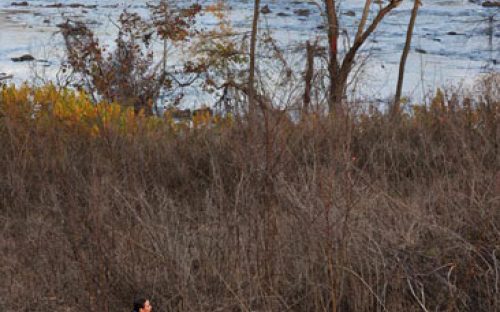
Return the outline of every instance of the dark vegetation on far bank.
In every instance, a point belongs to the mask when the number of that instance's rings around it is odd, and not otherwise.
[[[137,294],[149,296],[158,311],[499,311],[500,202],[498,92],[494,80],[478,97],[454,96],[439,92],[429,107],[421,106],[396,118],[377,111],[353,111],[335,117],[305,112],[299,122],[292,122],[285,113],[275,111],[259,118],[200,116],[191,126],[174,123],[171,117],[149,117],[110,106],[88,106],[89,98],[53,88],[4,88],[0,96],[0,269],[0,308],[5,311],[126,311]]]

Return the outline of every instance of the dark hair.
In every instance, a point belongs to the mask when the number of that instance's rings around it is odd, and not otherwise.
[[[139,298],[135,300],[134,301],[133,308],[133,312],[139,312],[139,310],[144,308],[145,302],[146,304],[147,299],[143,298]]]

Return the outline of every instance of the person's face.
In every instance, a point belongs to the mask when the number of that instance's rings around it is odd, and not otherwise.
[[[146,302],[144,304],[144,308],[140,309],[140,312],[150,312],[152,311],[152,307],[149,301],[150,300],[146,300]]]

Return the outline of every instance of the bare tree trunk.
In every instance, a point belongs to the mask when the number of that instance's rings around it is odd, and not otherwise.
[[[359,24],[357,33],[355,39],[356,40],[360,40],[358,39],[362,36],[366,22],[368,18],[370,6],[372,2],[371,0],[366,0],[362,16]]]
[[[163,39],[163,74],[166,74],[167,70],[166,71],[167,61],[167,52],[168,46],[167,39],[166,35]],[[164,20],[165,25],[168,25],[168,15],[166,14],[165,13]],[[162,0],[163,5],[167,8],[168,4],[166,1],[167,0]]]
[[[312,81],[314,73],[314,59],[315,47],[311,45],[308,40],[306,43],[306,55],[307,59],[305,75],[305,85],[304,98],[303,103],[302,114],[309,114],[309,108],[311,100],[311,95]]]
[[[168,48],[168,43],[166,35],[163,39],[163,57],[162,61],[163,73],[162,72],[163,77],[167,77],[167,68]],[[154,110],[156,115],[160,115],[159,114],[158,100],[156,100],[154,104]],[[165,13],[164,20],[165,25],[168,25],[168,15],[166,14]],[[162,0],[162,2],[165,7],[165,9],[167,8],[168,4],[166,0]],[[164,102],[163,97],[161,97],[162,101],[162,105],[164,105]]]
[[[329,99],[329,107],[330,111],[340,115],[343,111],[342,100],[345,94],[349,75],[353,66],[355,57],[357,53],[366,40],[373,32],[386,15],[402,3],[403,0],[390,0],[387,5],[381,8],[371,23],[365,31],[364,28],[368,18],[371,0],[366,0],[363,14],[354,42],[345,55],[340,66],[338,58],[338,51],[337,46],[339,31],[338,19],[335,4],[335,0],[325,0],[325,4],[328,21],[329,57],[330,90]]]
[[[420,0],[414,0],[414,4],[410,20],[407,31],[405,44],[401,58],[399,70],[399,75],[397,85],[395,99],[391,111],[391,115],[394,117],[398,115],[400,110],[400,106],[402,89],[404,77],[405,67],[406,62],[409,52],[411,46],[411,42],[417,15],[418,15],[419,6],[421,5]]]
[[[250,114],[253,114],[255,110],[255,58],[256,46],[258,27],[258,23],[260,7],[260,0],[254,0],[254,13],[253,17],[251,37],[250,46],[250,62],[249,69],[248,92],[248,98],[249,110]]]
[[[338,45],[339,27],[337,14],[336,9],[336,0],[325,0],[325,4],[327,17],[328,26],[329,56],[329,62],[328,67],[330,78],[329,103],[329,109],[336,112],[340,111],[342,98],[338,98],[338,91],[337,93],[338,85],[338,73],[339,69],[338,62]]]

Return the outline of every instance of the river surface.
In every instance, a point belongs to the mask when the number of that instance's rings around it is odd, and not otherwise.
[[[484,73],[500,72],[500,7],[485,7],[467,0],[424,0],[417,19],[411,52],[408,58],[404,88],[404,95],[418,101],[438,87],[468,87]],[[12,0],[0,0],[0,75],[13,75],[12,82],[61,79],[59,65],[64,56],[61,39],[55,25],[68,17],[78,17],[91,23],[103,42],[112,42],[116,28],[112,25],[117,15],[125,8],[143,13],[147,12],[146,1],[114,0],[87,1],[69,0],[50,1],[46,0],[28,1],[28,6],[12,6]],[[384,99],[390,97],[395,88],[399,61],[404,42],[412,5],[412,1],[406,1],[387,17],[363,48],[361,55],[365,65],[356,77],[356,95],[362,97]],[[262,0],[262,5],[269,8],[268,13],[261,15],[261,27],[268,29],[291,58],[303,60],[301,47],[306,40],[325,42],[324,18],[321,14],[321,1]],[[243,32],[248,31],[251,23],[253,0],[226,0],[227,16],[235,30]],[[340,8],[341,27],[344,32],[352,35],[356,29],[364,4],[362,0],[341,1]],[[209,28],[217,25],[217,20],[208,13],[198,19],[200,27]],[[16,63],[10,59],[27,53],[32,55],[39,61]],[[80,3],[90,7],[47,7],[54,3],[71,4]],[[187,106],[205,104],[195,98]],[[200,5],[205,6],[216,0],[200,0]],[[185,0],[177,3],[187,4],[193,1]],[[372,11],[376,12],[378,6],[373,5]],[[299,10],[306,14],[298,14]]]

